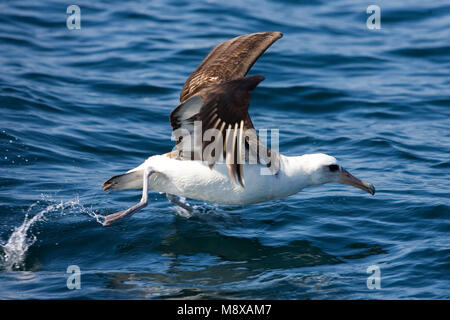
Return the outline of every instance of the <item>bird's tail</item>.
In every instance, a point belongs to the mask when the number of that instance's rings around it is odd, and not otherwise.
[[[103,190],[110,190],[108,189],[117,190],[138,189],[142,189],[143,185],[143,170],[135,170],[137,171],[132,171],[121,175],[115,176],[106,181],[103,185]]]

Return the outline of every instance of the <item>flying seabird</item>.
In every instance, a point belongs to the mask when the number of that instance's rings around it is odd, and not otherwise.
[[[355,177],[341,166],[334,157],[320,153],[297,156],[285,156],[266,146],[257,135],[249,114],[250,94],[265,77],[257,75],[246,77],[247,72],[266,49],[283,35],[279,32],[261,32],[236,37],[214,47],[184,84],[180,96],[180,104],[169,115],[176,143],[172,151],[165,154],[152,156],[139,166],[121,175],[113,177],[103,184],[103,190],[142,189],[142,197],[140,202],[126,210],[111,214],[104,217],[103,225],[105,226],[129,216],[148,205],[148,189],[166,194],[169,201],[192,212],[192,207],[177,198],[181,197],[228,205],[247,205],[286,197],[297,193],[305,187],[333,182],[338,182],[354,186],[374,195],[376,190],[373,185]]]

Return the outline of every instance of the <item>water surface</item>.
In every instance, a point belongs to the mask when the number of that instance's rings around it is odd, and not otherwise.
[[[180,298],[326,299],[450,299],[450,244],[450,156],[450,2],[378,1],[381,11],[381,30],[366,29],[367,8],[371,3],[360,1],[161,1],[76,1],[81,9],[81,30],[67,30],[67,1],[8,1],[0,3],[0,257],[0,299],[157,299]],[[197,213],[187,219],[160,194],[150,193],[150,206],[122,223],[104,229],[97,221],[98,216],[125,209],[139,200],[139,191],[105,193],[101,189],[102,182],[141,163],[146,157],[173,149],[168,115],[178,103],[178,95],[185,80],[214,45],[243,33],[278,30],[285,35],[256,63],[250,73],[264,75],[266,79],[253,93],[250,112],[256,128],[280,129],[280,151],[288,155],[323,152],[333,155],[353,174],[376,185],[376,196],[337,183],[308,189],[286,199],[244,207],[219,206],[192,201]],[[81,290],[67,290],[67,269],[71,264],[81,267]],[[366,268],[375,265],[381,269],[381,290],[368,290]]]

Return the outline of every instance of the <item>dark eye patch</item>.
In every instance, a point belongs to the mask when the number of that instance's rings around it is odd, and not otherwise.
[[[339,166],[335,164],[330,165],[328,166],[330,171],[334,172],[335,171],[339,170]]]

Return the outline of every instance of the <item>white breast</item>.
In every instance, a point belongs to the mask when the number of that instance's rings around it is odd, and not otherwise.
[[[228,170],[225,164],[215,164],[214,168],[210,169],[207,165],[199,161],[187,161],[171,159],[165,156],[158,155],[150,157],[145,163],[135,169],[142,169],[145,167],[150,166],[156,170],[160,174],[155,174],[151,177],[149,187],[155,191],[173,194],[182,197],[222,204],[235,205],[243,205],[281,198],[296,193],[302,188],[308,185],[307,181],[302,182],[296,177],[290,176],[286,157],[281,158],[280,170],[277,175],[263,175],[260,171],[266,167],[255,164],[244,164],[244,170],[245,188],[231,181],[228,174]]]

